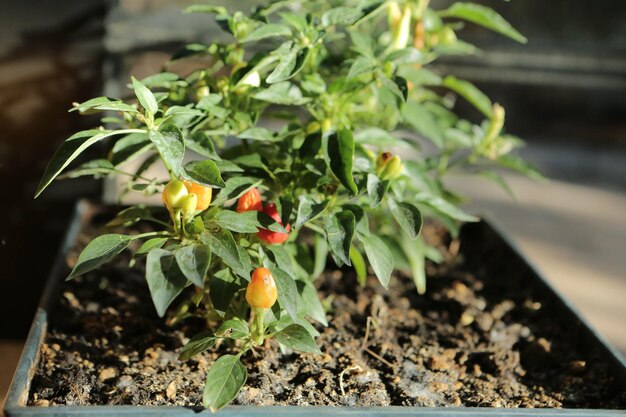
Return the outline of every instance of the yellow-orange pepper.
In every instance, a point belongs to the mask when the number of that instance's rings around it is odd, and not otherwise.
[[[271,308],[275,303],[277,299],[277,288],[273,277],[268,269],[263,267],[259,267],[253,272],[251,280],[247,287],[246,294],[246,300],[252,308]]]

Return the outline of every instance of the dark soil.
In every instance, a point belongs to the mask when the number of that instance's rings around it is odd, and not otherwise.
[[[441,265],[428,264],[428,293],[419,297],[411,280],[398,275],[386,292],[372,276],[365,288],[360,288],[351,272],[330,271],[316,282],[331,307],[328,328],[319,327],[322,355],[282,353],[274,342],[244,359],[250,375],[235,404],[289,405],[384,406],[388,405],[441,406],[626,408],[624,389],[611,377],[611,366],[596,349],[585,348],[579,324],[564,318],[560,307],[529,280],[517,262],[511,262],[511,253],[484,244],[491,239],[473,235],[463,242],[458,256],[458,242],[442,236],[431,227],[426,230],[428,239],[446,250],[448,259]],[[202,330],[202,323],[188,322],[171,329],[155,314],[141,268],[127,269],[128,257],[120,256],[119,261],[62,286],[59,304],[54,312],[28,398],[31,405],[93,405],[97,404],[200,405],[206,372],[216,353],[204,353],[184,362],[177,360],[178,351],[191,336]],[[90,238],[83,234],[78,245],[83,246]],[[70,264],[76,259],[77,252],[67,257]]]

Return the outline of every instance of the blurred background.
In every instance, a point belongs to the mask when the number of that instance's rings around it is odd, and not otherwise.
[[[492,219],[507,232],[522,251],[614,346],[626,353],[626,51],[626,1],[606,0],[599,4],[590,0],[513,0],[477,0],[496,9],[530,40],[522,46],[468,23],[459,36],[483,49],[481,58],[445,58],[436,67],[471,81],[507,109],[507,130],[525,139],[529,145],[520,152],[551,180],[540,183],[512,176],[508,178],[518,197],[515,202],[493,184],[469,178],[451,178],[450,183],[472,196],[468,209]],[[67,111],[73,102],[100,95],[123,96],[130,72],[140,78],[159,70],[160,64],[181,44],[223,36],[207,15],[183,15],[180,10],[193,1],[179,0],[31,0],[27,2],[2,2],[0,9],[0,263],[0,398],[4,396],[48,273],[77,199],[86,198],[99,199],[103,191],[100,182],[82,179],[50,187],[39,199],[33,200],[34,190],[52,153],[70,134],[99,122]],[[237,8],[247,8],[253,1],[237,1]],[[460,108],[472,118],[471,108]],[[435,7],[449,2],[433,0]]]

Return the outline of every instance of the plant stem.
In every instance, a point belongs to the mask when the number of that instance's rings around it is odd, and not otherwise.
[[[265,329],[264,326],[264,322],[265,308],[252,308],[252,315],[251,336],[254,344],[258,346],[262,344],[264,340],[264,333]]]

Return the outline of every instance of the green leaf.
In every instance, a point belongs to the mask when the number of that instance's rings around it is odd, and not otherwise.
[[[367,191],[369,196],[370,204],[370,208],[374,208],[378,206],[382,201],[389,187],[389,180],[382,181],[374,174],[369,173],[367,177]]]
[[[170,239],[166,237],[158,237],[156,238],[152,238],[144,242],[140,248],[135,252],[135,255],[140,255],[145,254],[156,248],[160,248]]]
[[[493,105],[490,99],[470,82],[462,80],[460,80],[453,76],[447,76],[442,80],[442,85],[451,89],[460,95],[468,101],[484,114],[487,118],[493,118]]]
[[[221,159],[217,153],[215,149],[214,145],[210,138],[203,132],[198,132],[189,137],[185,137],[185,146],[197,153],[208,158],[218,161]]]
[[[252,188],[257,187],[262,182],[257,177],[250,177],[236,176],[230,178],[225,181],[225,187],[219,190],[219,193],[213,201],[213,205],[219,206],[228,201],[236,200]],[[225,168],[220,168],[223,173]]]
[[[499,14],[492,9],[488,7],[473,3],[467,3],[459,2],[453,4],[451,7],[441,12],[441,15],[445,17],[453,17],[469,21],[477,24],[509,37],[521,43],[526,43],[527,39],[514,28]]]
[[[146,261],[146,278],[153,302],[159,317],[163,317],[167,309],[174,299],[181,293],[188,280],[179,268],[173,253],[163,249],[153,249],[148,254]]]
[[[418,208],[409,203],[403,202],[397,202],[393,199],[388,199],[388,205],[393,216],[404,231],[414,240],[420,233],[423,222],[422,215]]]
[[[156,99],[154,95],[145,85],[135,78],[131,77],[134,90],[138,100],[142,106],[146,111],[152,115],[156,114],[158,110],[158,105]]]
[[[265,80],[269,84],[285,81],[295,75],[294,72],[298,55],[300,48],[296,46],[291,47],[292,42],[288,42],[287,44],[289,48],[287,52],[279,53],[280,59],[278,64]]]
[[[344,7],[342,6],[331,9],[327,11],[323,14],[321,19],[322,25],[326,26],[330,26],[338,24],[343,25],[350,25],[357,21],[362,15],[362,13],[360,9],[353,7]]]
[[[293,278],[295,278],[295,273],[291,256],[286,251],[283,246],[275,245],[269,245],[264,248],[269,253],[267,254],[271,259],[280,269],[284,271]]]
[[[385,289],[387,288],[389,283],[391,274],[394,268],[393,256],[390,250],[384,242],[380,238],[373,234],[367,235],[359,234],[359,239],[363,244],[367,258],[375,274]]]
[[[503,167],[520,173],[526,175],[530,178],[537,180],[545,180],[545,177],[535,168],[529,163],[514,155],[504,155],[497,158],[497,163]]]
[[[350,259],[355,270],[357,276],[357,280],[361,286],[365,286],[367,277],[367,269],[364,258],[359,250],[353,245],[351,245],[350,250]]]
[[[313,284],[310,281],[300,280],[296,282],[301,301],[298,305],[300,311],[299,314],[303,314],[320,323],[326,327],[328,324],[325,311],[319,299],[318,292]]]
[[[131,236],[116,234],[107,234],[98,237],[91,241],[80,254],[76,264],[66,280],[70,280],[94,269],[111,260],[125,249],[133,239]]]
[[[137,111],[134,107],[123,102],[121,100],[111,99],[107,97],[98,97],[86,101],[79,104],[75,104],[73,108],[69,110],[70,112],[77,111],[83,113],[93,109],[97,110],[106,111],[108,110],[113,111],[119,111],[131,113],[137,113]]]
[[[204,280],[207,274],[211,259],[211,253],[209,248],[207,245],[199,244],[178,247],[174,252],[177,263],[179,268],[186,278],[200,288],[204,288]]]
[[[269,88],[259,91],[251,96],[255,99],[272,103],[286,105],[298,105],[303,104],[309,101],[309,99],[303,97],[299,88],[287,81],[271,84]]]
[[[351,130],[343,129],[338,132],[334,132],[323,138],[323,146],[327,163],[332,172],[352,195],[358,194],[358,188],[355,182],[352,174],[355,148],[354,140]]]
[[[148,137],[155,146],[167,168],[176,176],[180,176],[185,149],[183,137],[181,131],[177,126],[171,124],[167,124],[160,127],[160,131],[152,130],[148,131]]]
[[[473,222],[478,221],[478,218],[468,214],[452,204],[440,197],[435,195],[424,193],[420,193],[415,196],[414,202],[428,206],[441,213],[447,216],[460,221]]]
[[[131,133],[135,133],[135,130],[104,131],[95,129],[78,132],[67,139],[55,153],[51,159],[41,180],[38,186],[35,195],[36,199],[41,193],[60,173],[64,169],[77,157],[90,146],[103,139],[115,135]]]
[[[272,275],[276,282],[279,304],[286,310],[288,314],[293,320],[297,320],[297,302],[298,294],[296,284],[293,278],[288,273],[277,267],[273,267],[272,265],[268,265]]]
[[[215,222],[221,227],[237,233],[257,233],[261,225],[258,219],[258,213],[255,211],[249,211],[241,213],[237,213],[236,211],[228,210],[220,210],[215,218]]]
[[[342,264],[351,265],[349,254],[351,243],[354,235],[356,224],[356,220],[354,214],[348,210],[344,210],[332,215],[325,216],[324,228],[327,235],[327,240],[333,257],[338,265]]]
[[[211,331],[206,331],[201,333],[194,335],[189,341],[182,349],[179,355],[178,360],[187,360],[196,355],[211,348],[215,345],[216,339]]]
[[[218,6],[203,4],[195,4],[189,6],[184,9],[184,13],[207,13],[221,15],[227,15],[228,13],[226,8],[222,6]]]
[[[234,318],[225,321],[221,324],[215,333],[216,335],[228,337],[234,339],[244,339],[250,335],[248,324],[244,321],[238,318]]]
[[[153,215],[150,209],[143,205],[129,207],[117,213],[116,217],[105,225],[108,227],[113,227],[122,226],[126,227],[136,223],[143,220],[146,221],[160,222]]]
[[[347,79],[352,79],[362,74],[369,73],[373,72],[376,68],[376,63],[369,58],[364,56],[360,56],[356,58],[351,66],[347,75]]]
[[[282,139],[281,137],[276,135],[268,129],[263,128],[259,127],[253,127],[244,131],[238,135],[239,138],[244,139],[255,140],[259,141],[274,142],[281,141]]]
[[[111,161],[113,165],[118,165],[125,161],[130,160],[146,151],[151,147],[151,143],[146,133],[142,132],[143,133],[133,133],[123,137],[116,141],[111,152]]]
[[[222,314],[226,312],[234,295],[241,287],[239,280],[236,276],[232,274],[228,268],[219,271],[214,274],[209,281],[209,293],[213,307]]]
[[[411,272],[418,294],[424,294],[426,290],[425,257],[425,244],[422,239],[410,240],[403,236],[403,237],[398,238],[400,245],[405,254],[411,270]]]
[[[242,262],[237,245],[232,235],[227,229],[220,228],[209,233],[204,232],[201,236],[204,243],[208,244],[212,253],[222,259],[226,265],[233,269],[234,272],[248,280],[250,275],[250,271]]]
[[[327,259],[329,248],[326,239],[321,235],[316,233],[314,236],[314,267],[311,276],[312,280],[318,278],[324,271],[326,267]]]
[[[201,161],[192,161],[185,165],[183,176],[187,177],[192,181],[196,183],[214,188],[221,188],[225,187],[225,183],[221,176],[220,170],[215,161],[208,159]]]
[[[240,361],[238,355],[225,355],[218,358],[211,367],[207,374],[205,387],[203,397],[203,403],[204,407],[209,408],[212,412],[216,412],[234,399],[247,379],[247,370]]]
[[[99,175],[109,175],[114,174],[116,170],[113,164],[109,160],[105,159],[97,159],[81,164],[79,167],[60,176],[59,175],[59,179],[64,178],[75,178],[88,175],[98,176]]]
[[[288,25],[281,24],[272,23],[268,24],[265,24],[259,27],[254,30],[241,40],[242,43],[261,40],[266,38],[280,36],[286,37],[291,35],[291,30]]]
[[[299,203],[298,208],[296,219],[294,226],[295,229],[297,229],[304,225],[307,222],[315,219],[321,215],[325,211],[328,206],[329,200],[325,200],[321,203],[317,203],[306,196],[302,196]]]
[[[443,146],[443,132],[432,114],[421,104],[410,101],[404,104],[402,108],[402,115],[405,122],[409,124],[419,133],[433,142],[437,147],[442,148]]]
[[[298,324],[291,324],[276,334],[276,340],[281,344],[292,349],[303,352],[316,353],[322,353],[307,330],[302,326]]]

